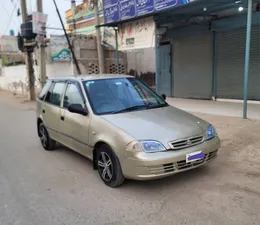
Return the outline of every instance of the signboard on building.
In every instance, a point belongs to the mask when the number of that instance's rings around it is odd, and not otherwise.
[[[64,35],[52,35],[50,36],[51,42],[51,54],[52,62],[69,62],[71,61],[71,57],[66,38]]]
[[[1,51],[4,52],[19,52],[17,41],[17,38],[14,36],[1,36]]]
[[[86,2],[85,2],[76,6],[74,19],[77,21],[86,20],[94,20],[95,15],[93,7],[94,6],[90,4],[90,1]],[[66,17],[67,23],[73,23],[72,9],[66,12]],[[101,1],[98,1],[98,3],[99,17],[103,17],[103,6]]]
[[[33,33],[42,35],[46,35],[46,24],[48,16],[49,15],[37,12],[33,12],[33,17],[32,15],[33,21]]]
[[[77,34],[88,35],[96,35],[96,29],[95,25],[89,25],[91,26],[87,26],[82,28],[76,29],[75,33]]]
[[[105,23],[115,22],[140,16],[151,13],[160,11],[165,9],[174,7],[186,4],[196,0],[103,0],[103,7]]]
[[[155,27],[153,19],[150,17],[142,19],[126,23],[123,24],[119,26],[119,35],[118,39],[119,45],[119,50],[123,51],[126,50],[140,49],[145,48],[149,48],[154,47]]]
[[[103,27],[101,28],[102,40],[102,45],[115,49],[116,49],[116,47],[115,32],[114,28],[108,27]]]
[[[119,30],[118,35],[118,48],[120,51],[124,51],[138,49],[149,48],[154,47],[155,43],[154,42],[155,27],[154,22],[152,17],[148,17],[148,18],[141,19],[134,21],[125,23],[118,26]],[[114,28],[108,27],[103,27],[101,28],[102,38],[102,44],[105,46],[110,47],[115,49],[116,47],[116,43],[115,32]]]

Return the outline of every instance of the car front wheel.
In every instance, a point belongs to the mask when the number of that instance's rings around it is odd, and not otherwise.
[[[117,157],[108,145],[103,145],[98,149],[97,156],[97,166],[99,174],[101,178],[106,185],[110,187],[117,187],[121,186],[124,182],[125,179],[123,175],[120,163]]]

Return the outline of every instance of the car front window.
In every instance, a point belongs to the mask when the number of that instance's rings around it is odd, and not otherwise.
[[[71,103],[72,104],[81,104],[84,109],[85,105],[81,95],[80,94],[79,90],[75,84],[68,84],[65,94],[63,104],[63,108],[69,109],[68,108]]]
[[[92,80],[84,82],[84,86],[88,96],[90,102],[93,109],[96,114],[102,114],[119,113],[127,111],[140,110],[144,110],[158,107],[162,107],[167,106],[167,103],[160,97],[140,81],[133,78],[111,78],[113,79]]]

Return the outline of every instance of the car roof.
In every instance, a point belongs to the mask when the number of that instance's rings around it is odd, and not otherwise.
[[[90,74],[88,75],[79,75],[71,76],[61,77],[49,78],[49,80],[76,80],[80,81],[97,80],[107,79],[120,78],[132,78],[134,77],[129,75],[115,74]]]

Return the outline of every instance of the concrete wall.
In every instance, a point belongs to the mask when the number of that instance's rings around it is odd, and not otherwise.
[[[139,49],[125,52],[127,53],[127,56],[128,70],[134,70],[138,74],[150,72],[155,72],[155,55],[154,48],[149,48],[145,49]]]
[[[82,74],[97,74],[99,73],[97,45],[96,42],[96,38],[94,37],[82,35],[72,36],[72,42],[74,47],[74,51],[77,59],[78,59],[80,69],[81,69]],[[116,73],[116,60],[115,56],[116,56],[115,50],[107,48],[104,48],[105,68],[105,73]],[[119,74],[123,74],[127,73],[127,70],[126,53],[120,51],[119,56]],[[77,71],[74,64],[74,73],[77,74]]]
[[[47,65],[47,76],[51,78],[52,77],[58,77],[71,76],[72,74],[72,64],[70,63],[55,63]],[[39,75],[39,72],[38,73]]]
[[[27,81],[26,74],[26,66],[24,65],[20,65],[16,66],[4,67],[2,69],[2,76],[0,76],[0,88],[5,90],[9,90],[18,93],[26,94],[26,87],[28,83]]]
[[[153,87],[155,86],[155,70],[156,72],[155,63],[155,55],[154,48],[147,48],[145,49],[141,49],[129,51],[126,52],[127,56],[127,65],[128,71],[127,69],[128,74],[133,75],[142,80],[150,86]]]
[[[124,52],[120,52],[119,57],[120,69],[120,73],[123,73],[133,75],[142,80],[150,86],[155,88],[155,59],[154,48],[146,48],[148,49],[143,49]],[[74,36],[74,48],[76,56],[79,61],[79,65],[83,74],[98,73],[98,64],[96,44],[95,38],[91,38],[84,36],[80,36],[76,38]],[[26,75],[26,66],[24,65],[5,67],[3,67],[2,76],[0,74],[0,88],[23,94],[27,94],[28,81]],[[49,62],[50,49],[48,47],[46,50],[47,73],[46,73],[49,78],[54,77],[60,77],[72,75],[72,67],[71,63],[60,63],[48,64]],[[106,73],[115,73],[115,50],[105,49],[105,67]],[[40,85],[39,80],[39,66],[35,65],[35,72],[36,86],[38,89]],[[37,51],[36,49],[35,59],[39,62]],[[74,72],[76,75],[75,64],[74,66]]]
[[[0,88],[6,90],[12,91],[12,92],[26,95],[27,93],[28,86],[28,82],[26,70],[26,66],[24,65],[20,65],[18,66],[4,67],[2,70],[2,76],[0,76]],[[58,64],[53,64],[47,65],[47,75],[49,78],[54,77],[59,77],[68,76],[72,74],[72,67],[70,63],[56,63]],[[35,74],[35,85],[37,89],[38,92],[40,87],[39,76],[39,66],[34,66]]]

